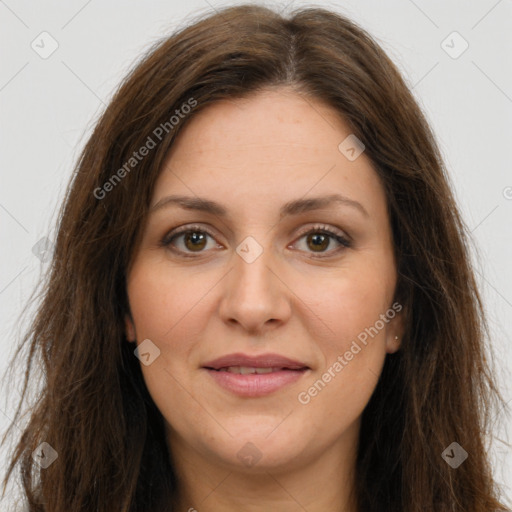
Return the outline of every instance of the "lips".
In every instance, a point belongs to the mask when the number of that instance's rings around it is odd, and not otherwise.
[[[252,369],[266,369],[270,368],[275,371],[282,370],[304,370],[309,368],[305,363],[282,356],[278,354],[264,354],[256,356],[251,356],[240,353],[236,353],[224,356],[211,361],[203,365],[204,368],[220,371],[221,370],[226,371],[233,368]]]
[[[209,375],[221,388],[241,397],[248,398],[262,397],[273,393],[300,380],[311,369],[305,363],[287,358],[277,354],[265,354],[257,356],[250,356],[238,353],[225,356],[208,362],[202,367]]]

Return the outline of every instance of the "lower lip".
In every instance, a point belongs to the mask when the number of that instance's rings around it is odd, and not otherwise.
[[[221,371],[205,369],[220,386],[240,396],[247,397],[257,397],[267,395],[299,380],[308,370],[282,370],[275,372],[263,374],[238,374],[225,371]]]

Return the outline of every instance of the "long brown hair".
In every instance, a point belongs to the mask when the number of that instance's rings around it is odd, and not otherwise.
[[[40,396],[31,406],[29,420],[13,452],[3,489],[17,465],[30,512],[119,512],[170,511],[177,489],[177,479],[166,447],[163,418],[148,393],[132,344],[126,342],[123,319],[129,311],[125,279],[145,221],[155,181],[177,133],[205,106],[222,99],[246,97],[268,87],[289,87],[305,97],[320,99],[339,113],[362,142],[385,187],[399,275],[395,297],[404,307],[406,321],[401,350],[387,357],[381,377],[363,415],[357,465],[359,510],[367,512],[401,511],[476,512],[503,510],[486,453],[486,437],[490,415],[501,398],[490,371],[487,324],[470,261],[468,232],[458,212],[436,141],[421,111],[394,64],[368,34],[345,17],[321,8],[302,8],[285,17],[267,8],[249,4],[220,10],[156,44],[126,78],[101,117],[80,156],[59,215],[53,261],[41,289],[41,303],[19,350],[29,343],[23,391],[14,421],[18,419],[35,357],[42,364],[44,380]],[[440,454],[455,441],[468,453],[468,458],[454,470]],[[43,470],[31,455],[45,441],[59,455],[55,462]],[[145,157],[135,158],[133,153],[150,146]]]

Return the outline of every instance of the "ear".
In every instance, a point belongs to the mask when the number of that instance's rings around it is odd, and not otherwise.
[[[125,332],[126,338],[128,342],[136,342],[136,336],[134,323],[132,319],[130,314],[126,314],[125,317]]]
[[[390,321],[386,330],[386,352],[391,354],[397,352],[400,348],[404,333],[404,324],[405,312],[403,306],[396,302],[395,302],[390,310],[395,312],[395,316]]]

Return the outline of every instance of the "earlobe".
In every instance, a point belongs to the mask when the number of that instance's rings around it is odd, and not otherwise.
[[[126,314],[128,315],[125,315],[125,332],[126,338],[128,342],[135,342],[136,340],[136,335],[134,325],[130,315]]]
[[[389,327],[389,332],[386,333],[386,352],[391,354],[396,352],[400,349],[404,335],[404,312],[400,311],[399,315],[396,315]]]
[[[398,335],[394,335],[387,340],[386,345],[387,345],[386,350],[389,353],[394,353],[398,351],[400,347],[401,343],[401,340]]]

